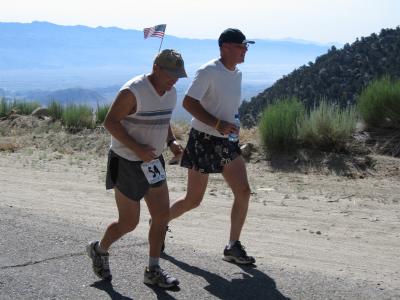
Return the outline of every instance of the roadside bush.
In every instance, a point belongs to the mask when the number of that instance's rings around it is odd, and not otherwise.
[[[355,107],[348,107],[343,109],[334,104],[328,104],[326,100],[320,102],[318,107],[306,114],[302,120],[297,124],[298,138],[304,146],[327,151],[344,151],[346,143],[352,136],[355,131],[357,120],[357,112]]]
[[[274,104],[267,106],[262,115],[259,124],[259,129],[262,142],[267,149],[273,151],[290,151],[295,149],[297,145],[297,123],[303,116],[305,111],[304,104],[294,97],[292,98],[286,98],[278,101]]]
[[[30,115],[36,108],[40,107],[40,103],[37,101],[14,100],[13,100],[14,101],[10,102],[11,110],[18,114],[23,115]]]
[[[18,100],[13,102],[13,109],[15,109],[17,113],[21,114],[22,115],[29,115],[37,108],[41,106],[40,102],[36,101],[27,101],[23,100],[19,101]]]
[[[387,76],[374,81],[363,90],[358,100],[358,109],[362,118],[363,118],[366,124],[372,127],[387,127],[400,128],[400,80],[393,81]]]
[[[0,117],[4,117],[9,115],[11,111],[11,105],[9,100],[8,102],[6,98],[1,98],[0,103]]]
[[[86,105],[80,104],[68,104],[64,109],[62,113],[62,122],[65,126],[71,130],[80,130],[86,128],[94,128],[93,112],[92,108]]]
[[[8,116],[12,112],[14,112],[21,115],[30,115],[36,108],[40,107],[40,103],[36,101],[14,100],[7,100],[6,98],[2,98],[0,102],[0,117]]]
[[[99,124],[103,124],[104,121],[110,107],[111,106],[107,104],[101,105],[97,104],[96,117],[96,123]]]
[[[61,120],[64,108],[58,101],[54,100],[53,100],[48,104],[48,108],[49,114],[54,120]]]

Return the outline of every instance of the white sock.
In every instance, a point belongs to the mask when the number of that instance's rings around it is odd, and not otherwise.
[[[102,248],[101,249],[100,242],[98,242],[95,246],[95,251],[99,254],[105,254],[108,252]]]
[[[149,268],[156,267],[154,266],[159,266],[159,257],[149,257]]]

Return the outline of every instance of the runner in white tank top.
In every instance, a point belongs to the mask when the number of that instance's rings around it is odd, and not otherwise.
[[[159,261],[161,249],[165,236],[169,213],[169,203],[168,188],[166,183],[163,159],[161,154],[165,144],[169,146],[174,155],[179,155],[184,149],[176,142],[170,126],[171,115],[176,103],[176,93],[174,85],[180,77],[187,77],[181,55],[175,51],[167,49],[158,54],[154,61],[152,72],[147,75],[140,75],[127,82],[121,89],[116,99],[109,110],[104,123],[105,128],[110,132],[112,137],[107,172],[106,187],[114,189],[116,202],[118,210],[118,220],[109,225],[100,241],[93,241],[87,247],[87,252],[92,261],[93,272],[102,279],[111,280],[108,251],[111,245],[125,234],[133,230],[139,222],[140,210],[140,199],[144,197],[150,213],[152,220],[149,232],[149,263],[144,272],[144,283],[169,288],[179,284],[178,280],[160,268]]]

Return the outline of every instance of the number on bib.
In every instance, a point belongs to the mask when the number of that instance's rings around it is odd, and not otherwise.
[[[146,178],[149,183],[149,184],[153,184],[163,180],[165,180],[166,176],[165,171],[159,159],[157,159],[149,162],[145,162],[141,164],[141,167]]]

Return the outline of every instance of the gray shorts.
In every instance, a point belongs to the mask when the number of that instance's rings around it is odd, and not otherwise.
[[[166,180],[160,181],[154,184],[149,184],[141,168],[142,161],[131,161],[121,157],[111,150],[109,150],[107,167],[106,184],[106,189],[112,189],[115,187],[123,194],[131,200],[138,201],[142,199],[150,187],[160,187]],[[159,159],[165,170],[165,163],[162,154]]]

